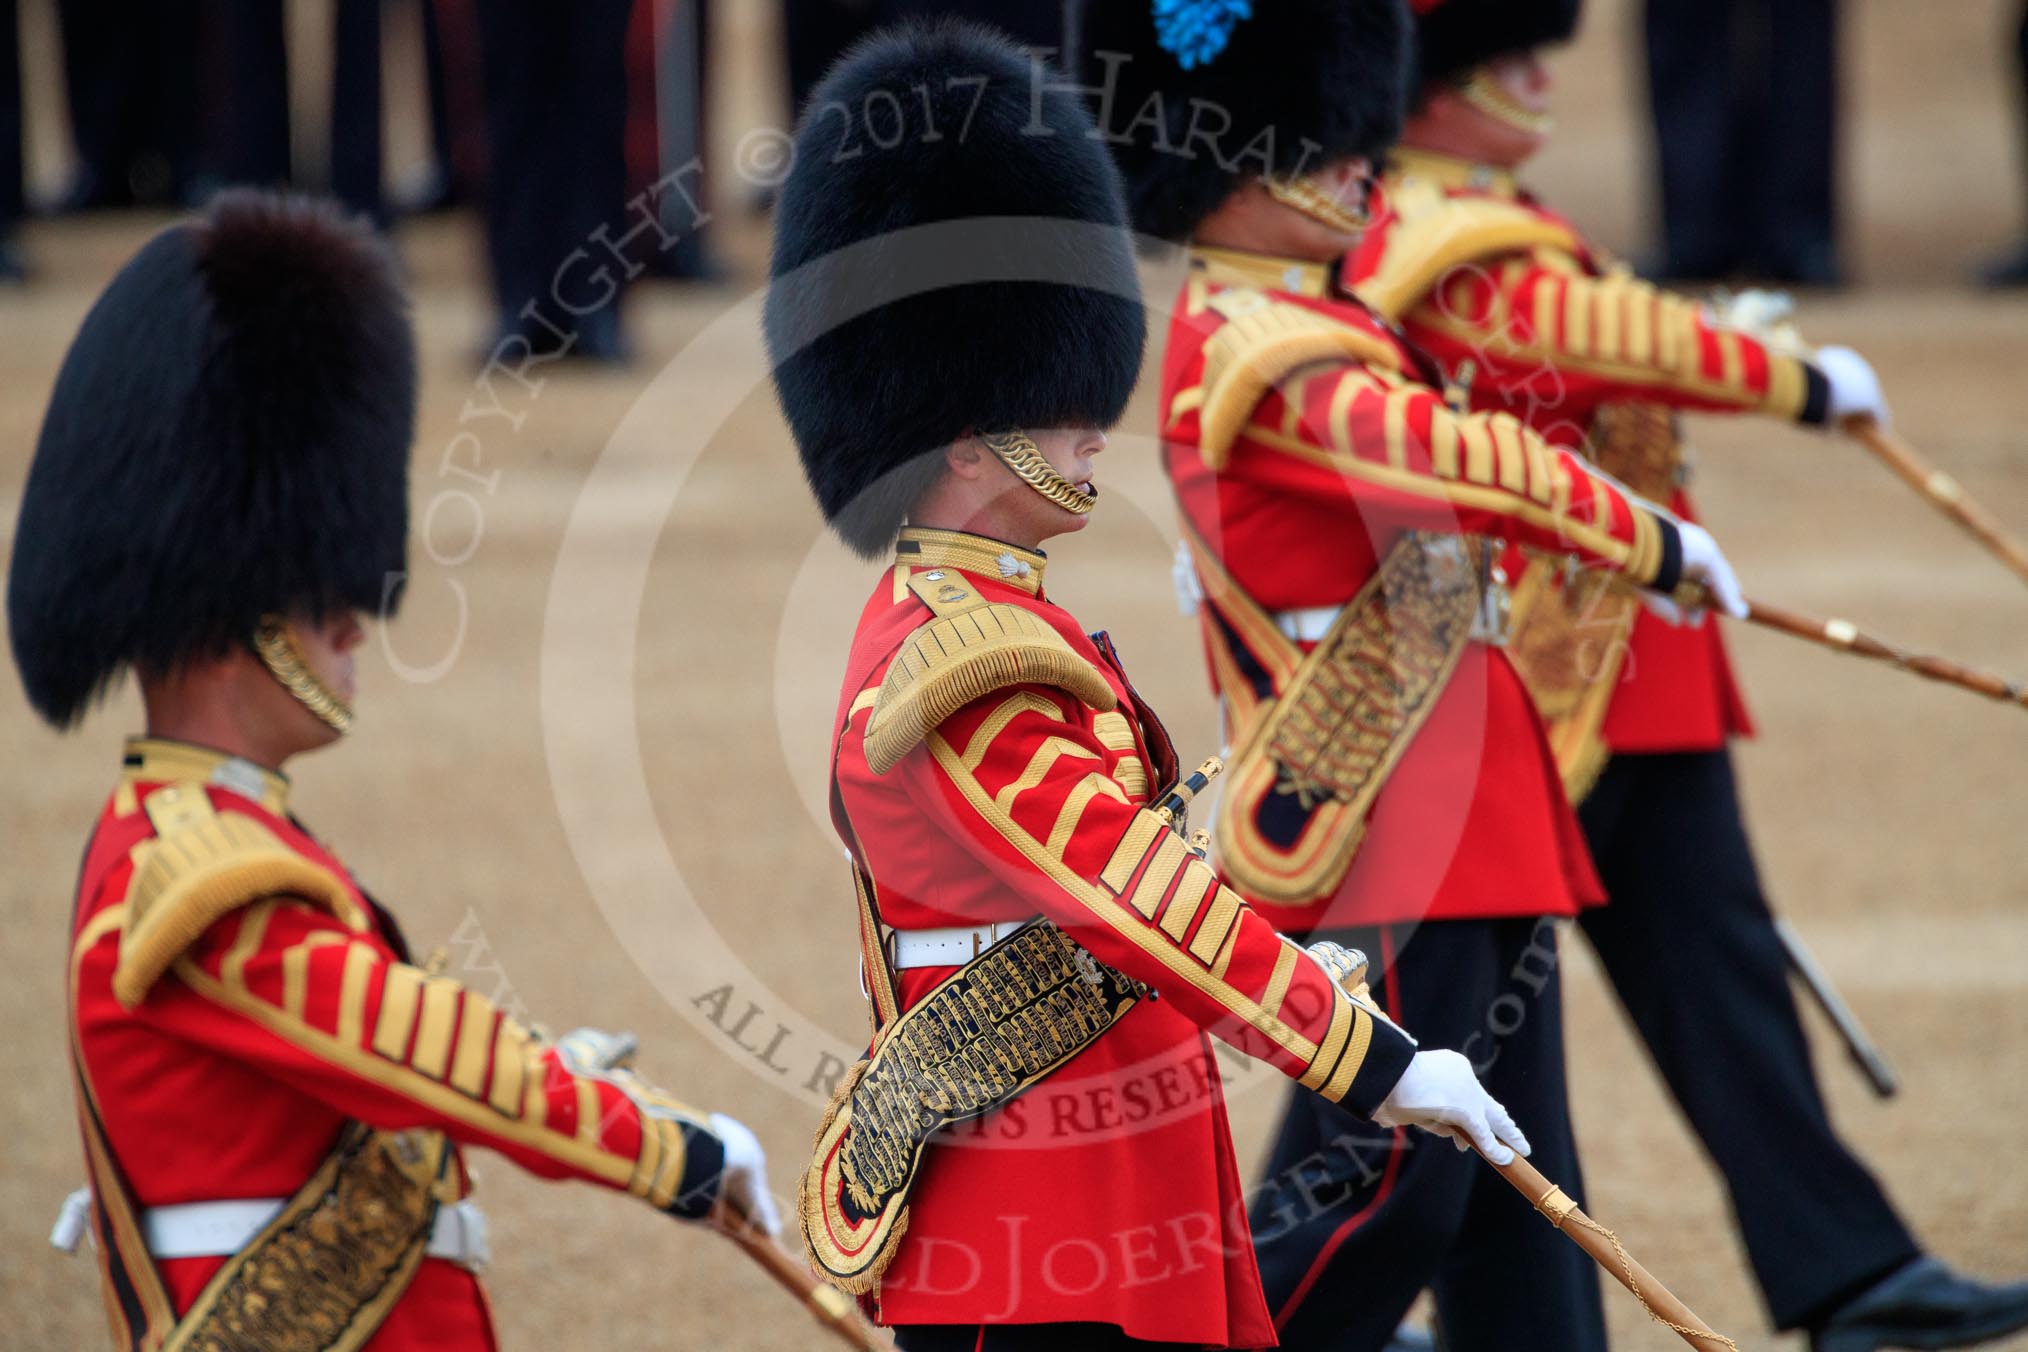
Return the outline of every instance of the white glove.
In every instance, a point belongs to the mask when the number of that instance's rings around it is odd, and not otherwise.
[[[1835,428],[1847,418],[1856,415],[1869,416],[1884,427],[1890,423],[1890,417],[1878,377],[1868,361],[1853,349],[1839,346],[1818,348],[1810,360],[1828,380],[1829,390],[1827,425]]]
[[[712,1113],[709,1118],[710,1129],[722,1142],[724,1154],[722,1193],[732,1210],[747,1217],[753,1225],[771,1238],[781,1232],[780,1216],[767,1182],[764,1151],[754,1134],[739,1121],[720,1113]]]
[[[1682,577],[1701,582],[1712,595],[1721,611],[1736,618],[1746,618],[1748,610],[1735,574],[1713,537],[1700,526],[1679,520],[1675,522],[1682,550]],[[1642,602],[1651,611],[1673,625],[1699,625],[1702,611],[1685,612],[1673,599],[1661,593],[1647,592],[1641,595]]]
[[[1372,1117],[1377,1124],[1389,1127],[1411,1125],[1453,1139],[1462,1151],[1469,1142],[1497,1166],[1512,1162],[1515,1152],[1528,1156],[1531,1147],[1502,1105],[1488,1095],[1475,1076],[1468,1060],[1456,1051],[1434,1050],[1415,1053],[1405,1072]]]
[[[712,1132],[726,1149],[726,1172],[720,1196],[729,1210],[749,1220],[756,1229],[770,1236],[781,1233],[781,1212],[775,1208],[775,1195],[767,1187],[767,1153],[745,1123],[722,1113],[712,1113]]]
[[[1793,298],[1786,292],[1749,287],[1725,298],[1716,306],[1721,320],[1725,325],[1759,336],[1769,335],[1793,320],[1795,307]]]

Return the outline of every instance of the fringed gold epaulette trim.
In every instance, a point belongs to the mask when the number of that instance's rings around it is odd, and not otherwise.
[[[322,906],[355,931],[367,928],[360,906],[334,874],[283,844],[265,825],[241,813],[215,811],[201,784],[183,783],[160,787],[143,802],[158,833],[135,848],[136,865],[125,900],[126,913],[113,980],[113,993],[125,1008],[137,1006],[164,972],[218,919],[265,896],[288,895]]]
[[[1303,306],[1272,300],[1263,293],[1235,288],[1219,292],[1208,304],[1228,319],[1206,342],[1203,378],[1192,399],[1201,406],[1199,446],[1203,459],[1212,470],[1221,470],[1258,404],[1281,380],[1305,366],[1326,361],[1347,361],[1394,370],[1400,365],[1399,351],[1389,342]],[[1171,419],[1183,410],[1181,394],[1171,408]]]
[[[874,703],[864,738],[865,757],[875,774],[885,774],[946,719],[971,702],[1000,688],[1035,683],[1064,689],[1098,711],[1114,710],[1118,700],[1103,675],[1040,616],[1013,603],[982,603],[963,609],[932,606],[942,613],[911,633],[891,662]]]
[[[1452,267],[1493,256],[1542,246],[1575,253],[1583,246],[1574,232],[1520,204],[1490,198],[1447,196],[1438,185],[1411,176],[1389,181],[1389,201],[1397,219],[1388,228],[1387,242],[1376,270],[1353,288],[1355,295],[1389,321],[1399,321]]]

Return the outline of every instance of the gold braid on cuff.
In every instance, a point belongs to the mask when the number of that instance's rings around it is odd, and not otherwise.
[[[1269,178],[1263,180],[1266,189],[1275,200],[1338,232],[1355,235],[1364,231],[1370,223],[1370,214],[1363,205],[1356,208],[1346,206],[1307,178]]]
[[[1088,514],[1096,504],[1096,494],[1084,492],[1061,475],[1051,466],[1033,441],[1022,431],[1001,433],[981,433],[978,438],[991,451],[1020,479],[1040,495],[1058,507],[1078,515]]]
[[[1529,110],[1517,103],[1501,88],[1483,66],[1474,70],[1455,87],[1462,99],[1479,111],[1516,130],[1535,136],[1547,135],[1555,125],[1551,114]]]
[[[270,616],[262,622],[254,635],[253,644],[255,651],[274,678],[300,703],[321,721],[341,735],[349,732],[353,719],[351,708],[323,682],[304,660],[284,620]]]

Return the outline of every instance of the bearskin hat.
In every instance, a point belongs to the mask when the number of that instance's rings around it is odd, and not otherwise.
[[[794,141],[794,165],[780,192],[764,326],[778,396],[824,516],[847,544],[868,557],[883,551],[943,464],[935,452],[970,432],[1116,422],[1138,378],[1146,327],[1118,177],[1078,97],[1060,74],[982,26],[943,21],[882,30],[849,51],[814,91]]]
[[[1462,75],[1485,62],[1506,54],[1567,41],[1576,33],[1582,0],[1415,0],[1417,20],[1418,91]]]
[[[1067,0],[1066,54],[1125,177],[1132,220],[1140,232],[1180,243],[1247,178],[1308,173],[1354,155],[1378,161],[1400,133],[1408,73],[1410,22],[1403,0],[1223,0]]]
[[[403,289],[391,251],[365,226],[309,199],[239,190],[221,195],[204,215],[161,231],[125,265],[89,311],[60,368],[28,475],[13,547],[7,599],[12,650],[31,704],[53,725],[67,728],[129,666],[158,672],[250,639],[264,615],[349,607],[389,614],[397,604],[406,559],[408,458],[415,414],[416,358]]]

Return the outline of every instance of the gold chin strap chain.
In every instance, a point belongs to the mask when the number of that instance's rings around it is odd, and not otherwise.
[[[1363,205],[1357,208],[1348,207],[1318,186],[1309,178],[1270,178],[1263,179],[1266,189],[1275,200],[1338,232],[1355,235],[1363,232],[1370,223],[1370,214]]]
[[[1032,440],[1022,431],[1002,433],[981,433],[978,438],[1021,480],[1054,505],[1078,515],[1088,514],[1096,504],[1096,493],[1086,493],[1059,474],[1049,463]]]
[[[321,721],[341,735],[349,731],[353,718],[351,708],[322,681],[304,660],[293,639],[286,621],[270,616],[263,621],[255,633],[253,643],[255,651],[274,678],[299,702]]]
[[[1482,66],[1474,70],[1457,86],[1458,93],[1468,104],[1498,121],[1521,132],[1539,136],[1548,134],[1554,126],[1553,116],[1545,112],[1534,112],[1516,103]]]

